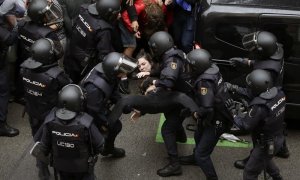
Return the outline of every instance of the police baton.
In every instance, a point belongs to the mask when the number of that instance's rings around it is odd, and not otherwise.
[[[216,59],[211,59],[213,62],[219,65],[232,66],[231,61],[230,60]]]

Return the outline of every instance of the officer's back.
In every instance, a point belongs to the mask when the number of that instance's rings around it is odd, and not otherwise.
[[[71,81],[61,68],[58,65],[57,60],[63,52],[59,42],[55,42],[50,39],[39,39],[32,45],[30,49],[31,53],[31,57],[29,58],[21,64],[21,76],[25,91],[26,106],[26,110],[29,115],[34,135],[39,127],[43,122],[45,117],[56,104],[57,102],[57,94],[60,89],[67,84],[71,83]],[[31,122],[32,118],[36,119],[36,123]]]
[[[47,155],[51,152],[53,160],[53,167],[58,171],[60,178],[65,180],[74,179],[83,179],[94,180],[94,165],[97,161],[97,157],[104,143],[104,138],[93,123],[93,117],[82,111],[83,109],[85,99],[85,95],[80,87],[74,84],[69,84],[62,89],[59,93],[59,105],[49,113],[45,121],[45,125],[43,131],[43,137],[41,141],[46,150],[43,152]]]

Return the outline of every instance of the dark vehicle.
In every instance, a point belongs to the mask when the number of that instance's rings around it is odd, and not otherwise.
[[[284,64],[284,74],[283,87],[287,97],[286,119],[293,119],[298,118],[300,107],[300,1],[296,0],[202,0],[202,5],[204,10],[198,19],[196,37],[196,41],[201,43],[202,47],[210,51],[214,59],[228,59],[232,57],[248,57],[249,53],[242,48],[242,39],[243,35],[260,30],[272,32],[277,38],[279,43],[283,44],[285,61]],[[244,69],[223,65],[219,65],[225,80],[233,83],[244,82],[245,75],[247,74]]]

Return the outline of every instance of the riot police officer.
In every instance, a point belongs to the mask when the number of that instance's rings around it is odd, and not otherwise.
[[[174,46],[174,42],[172,38],[168,32],[160,31],[153,34],[150,38],[148,42],[149,48],[153,58],[160,62],[160,69],[161,71],[159,80],[154,80],[153,84],[156,88],[156,94],[160,94],[166,91],[179,91],[188,94],[192,92],[192,89],[190,83],[190,79],[185,72],[184,65],[185,64],[183,51],[179,50]],[[163,168],[158,170],[157,173],[160,176],[167,177],[165,176],[180,175],[182,172],[181,167],[178,160],[178,156],[176,140],[179,135],[182,139],[186,139],[185,131],[182,124],[184,117],[180,116],[181,108],[180,106],[163,113],[165,114],[166,120],[162,127],[162,134],[167,150],[168,154],[170,158],[170,162]]]
[[[6,122],[8,106],[9,94],[9,88],[8,75],[5,69],[5,60],[8,47],[8,46],[13,44],[17,38],[18,29],[17,26],[10,32],[6,27],[7,27],[7,25],[4,21],[4,17],[0,15],[0,136],[7,136],[11,137],[15,136],[19,134],[19,130],[16,129],[9,126]]]
[[[255,70],[256,69],[260,69],[267,70],[271,75],[272,79],[276,86],[282,86],[283,74],[283,70],[284,52],[281,44],[278,43],[276,38],[272,33],[264,31],[259,31],[253,33],[247,34],[244,36],[242,41],[245,48],[254,54],[256,58],[255,60],[251,60],[247,58],[231,58],[232,64],[233,66],[239,65],[251,67]],[[245,89],[244,90],[234,85],[226,84],[231,90],[247,96],[248,98],[252,96],[250,92]],[[289,158],[289,151],[285,141],[283,148],[278,152],[277,156],[285,158]],[[238,168],[243,169],[249,157],[242,160],[238,160],[233,164]]]
[[[53,108],[46,118],[41,142],[44,146],[44,152],[47,156],[50,152],[52,155],[53,167],[58,171],[61,180],[80,179],[91,180],[95,180],[94,171],[94,165],[97,161],[97,157],[104,143],[104,139],[94,124],[91,116],[81,110],[83,110],[85,95],[80,87],[74,84],[69,84],[60,91],[58,97],[59,102],[57,107]]]
[[[122,125],[119,119],[114,123],[110,123],[107,118],[110,111],[109,109],[111,105],[116,103],[121,97],[118,90],[118,87],[121,77],[133,71],[137,67],[136,63],[132,62],[125,56],[119,53],[115,52],[111,52],[104,58],[103,62],[96,65],[81,82],[81,86],[86,90],[87,96],[87,112],[95,119],[95,123],[101,132],[105,133],[106,137],[106,141],[104,146],[104,150],[100,153],[105,156],[111,155],[113,157],[125,157],[125,150],[121,148],[116,148],[114,142],[116,137],[122,129]]]
[[[282,148],[284,142],[283,127],[286,98],[284,93],[280,87],[273,87],[273,81],[271,75],[268,71],[258,69],[253,71],[247,76],[246,81],[253,95],[253,98],[249,105],[249,110],[247,114],[244,118],[237,116],[234,112],[234,123],[240,128],[251,131],[254,146],[245,167],[243,177],[244,180],[257,179],[259,174],[264,170],[275,180],[283,180],[280,174],[278,168],[272,160],[273,156]],[[233,100],[227,100],[226,105],[230,111],[234,110]]]
[[[59,66],[58,68],[57,57],[62,56],[63,52],[59,42],[55,42],[47,38],[36,40],[30,49],[31,53],[31,57],[29,58],[21,64],[21,74],[24,87],[26,95],[25,97],[26,101],[26,112],[28,113],[32,130],[33,137],[43,122],[46,116],[50,111],[57,103],[57,94],[60,89],[71,82],[69,78]]]
[[[34,42],[30,49],[31,53],[31,57],[24,61],[21,65],[21,70],[20,72],[24,88],[25,94],[25,102],[26,100],[25,110],[29,116],[29,120],[32,133],[34,137],[41,126],[44,122],[46,116],[57,103],[57,95],[60,89],[67,84],[71,83],[70,79],[58,65],[56,57],[60,57],[63,52],[59,42],[55,42],[50,39],[44,38],[46,39],[40,39]],[[49,172],[47,166],[38,160],[37,165],[39,169],[39,176],[41,179],[45,178],[45,179],[49,178]],[[40,140],[40,135],[36,135],[39,137],[35,137],[36,140]]]
[[[228,93],[224,88],[224,82],[218,67],[211,62],[211,56],[208,51],[201,49],[196,49],[187,54],[187,60],[190,64],[193,76],[196,78],[194,85],[195,89],[195,101],[198,105],[200,109],[200,117],[197,118],[197,125],[198,127],[194,135],[196,146],[192,155],[180,157],[180,162],[183,164],[197,164],[201,168],[205,175],[207,180],[217,180],[218,178],[212,161],[210,156],[214,149],[220,136],[225,132],[229,131],[232,124],[232,119],[231,115],[224,105],[226,101],[230,97]]]
[[[20,72],[19,65],[25,60],[30,57],[30,48],[35,41],[41,38],[48,38],[54,41],[61,41],[65,38],[64,33],[60,29],[63,22],[55,22],[60,21],[55,18],[59,16],[60,11],[56,10],[56,6],[51,1],[50,5],[47,0],[32,0],[29,4],[27,12],[27,16],[31,19],[29,20],[25,18],[19,22],[18,21],[19,31],[18,52],[18,57],[16,61],[16,67],[15,72],[16,84],[15,101],[23,104],[23,96],[24,94],[19,72]],[[51,28],[48,23],[55,27],[56,28]],[[59,60],[59,58],[56,59]],[[56,23],[52,24],[51,23]]]
[[[120,0],[97,0],[96,3],[90,5],[86,4],[81,6],[80,12],[78,17],[73,27],[72,36],[70,41],[70,45],[65,58],[64,63],[66,71],[70,76],[72,80],[76,83],[80,81],[86,74],[88,72],[98,63],[103,61],[104,56],[109,53],[114,51],[112,44],[112,36],[113,24],[116,20],[120,10]]]
[[[30,20],[23,20],[18,23],[19,29],[19,36],[21,40],[21,46],[22,50],[21,61],[25,60],[30,57],[30,48],[33,43],[37,40],[43,38],[48,38],[54,41],[60,41],[65,38],[64,32],[58,32],[58,29],[52,29],[49,25],[57,24],[61,29],[62,25],[62,21],[54,18],[59,16],[60,11],[54,9],[53,1],[50,5],[47,0],[32,0],[29,4],[27,12]]]
[[[284,52],[281,44],[277,43],[277,39],[272,33],[265,31],[260,31],[244,35],[242,41],[244,48],[251,52],[255,55],[255,60],[251,60],[247,58],[232,58],[230,59],[233,66],[240,65],[248,66],[253,68],[253,70],[258,69],[262,69],[266,70],[270,72],[274,82],[277,85],[282,85]]]

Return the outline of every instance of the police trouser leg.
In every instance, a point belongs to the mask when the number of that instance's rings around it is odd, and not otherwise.
[[[276,166],[272,160],[272,158],[273,156],[268,155],[267,152],[258,145],[255,145],[255,146],[252,151],[249,159],[246,165],[243,175],[243,179],[246,180],[256,180],[258,179],[258,175],[265,169],[266,166],[267,173],[271,175],[273,177],[280,176],[278,167]]]
[[[218,179],[213,163],[210,156],[214,149],[218,141],[220,135],[216,134],[216,130],[214,126],[203,128],[200,133],[198,129],[196,132],[194,137],[196,142],[195,155],[195,157],[197,165],[201,168],[207,179]]]
[[[120,120],[116,121],[116,122],[113,127],[109,128],[109,132],[105,141],[105,148],[109,149],[113,149],[114,147],[114,143],[117,136],[121,131],[122,129],[122,124]]]
[[[6,119],[8,107],[9,94],[9,90],[8,77],[6,72],[3,67],[2,70],[0,66],[0,123],[2,122],[3,124],[6,120]]]
[[[168,112],[164,113],[166,120],[163,124],[162,129],[162,136],[164,140],[167,150],[168,154],[171,156],[176,157],[178,156],[176,140],[176,136],[178,132],[182,127],[183,118],[179,116],[180,110],[180,108],[176,108]]]
[[[43,123],[43,120],[41,120],[31,117],[29,117],[29,120],[31,128],[32,136],[34,137],[37,132]]]

